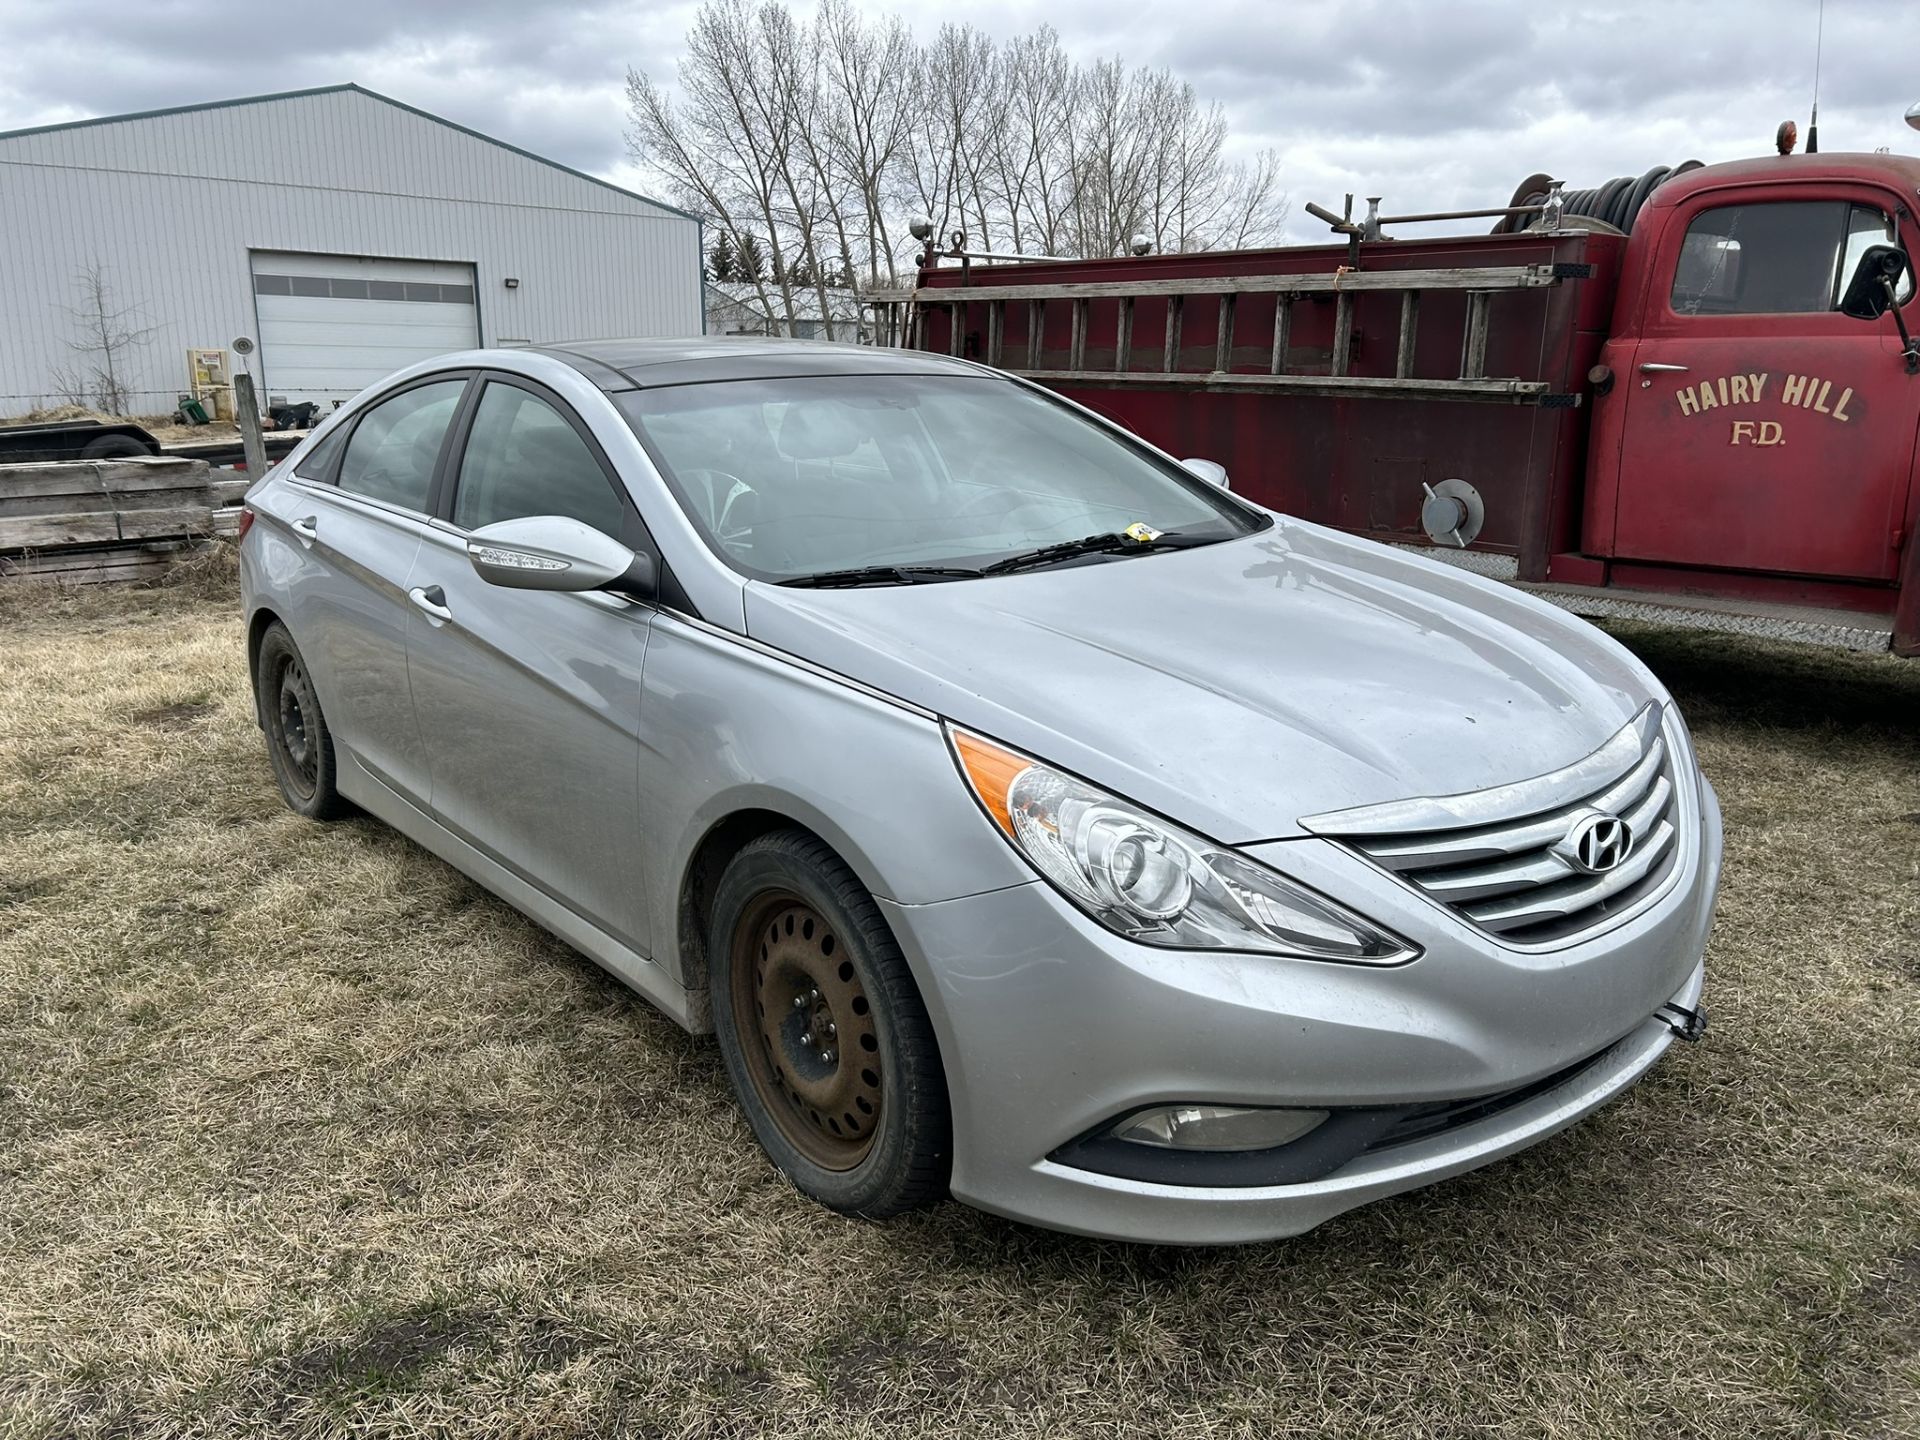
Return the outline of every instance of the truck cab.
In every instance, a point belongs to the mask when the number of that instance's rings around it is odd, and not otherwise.
[[[1916,434],[1920,427],[1920,376],[1911,374],[1894,321],[1863,322],[1839,311],[1840,300],[1870,246],[1916,247],[1913,201],[1920,196],[1920,161],[1881,155],[1788,155],[1697,169],[1656,190],[1637,219],[1622,265],[1610,334],[1600,352],[1606,392],[1594,395],[1581,552],[1606,562],[1605,583],[1671,588],[1729,588],[1756,598],[1890,609],[1914,527]],[[1898,304],[1910,308],[1914,290],[1911,270],[1899,285]]]

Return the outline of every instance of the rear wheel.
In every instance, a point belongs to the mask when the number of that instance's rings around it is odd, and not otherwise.
[[[805,1193],[835,1210],[881,1219],[944,1197],[951,1125],[943,1074],[926,1011],[899,949],[871,897],[844,863],[822,842],[799,831],[783,831],[754,840],[727,866],[716,895],[708,939],[716,1029],[733,1086],[755,1135],[779,1168]]]
[[[146,456],[152,453],[148,448],[132,436],[124,435],[109,435],[90,441],[80,452],[82,458],[90,460]]]
[[[266,736],[271,767],[288,807],[310,819],[326,821],[349,814],[352,807],[336,790],[336,762],[331,735],[305,662],[284,626],[275,621],[260,640],[256,668],[256,692]]]

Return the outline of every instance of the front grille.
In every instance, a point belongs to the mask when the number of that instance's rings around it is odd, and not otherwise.
[[[1343,842],[1479,928],[1516,944],[1547,945],[1569,942],[1622,915],[1662,887],[1678,861],[1676,777],[1659,707],[1650,704],[1597,751],[1566,769],[1485,792],[1397,802],[1307,819],[1305,828]],[[1576,832],[1596,815],[1625,821],[1631,839],[1612,867],[1592,873],[1577,860]]]

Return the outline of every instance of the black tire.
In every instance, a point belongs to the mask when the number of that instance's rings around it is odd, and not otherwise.
[[[124,435],[108,435],[93,440],[83,447],[80,453],[83,459],[91,460],[147,456],[154,452],[132,436]]]
[[[944,1075],[930,1021],[906,962],[871,896],[841,859],[814,836],[792,829],[763,835],[742,848],[722,875],[707,928],[711,994],[718,1039],[734,1090],[756,1138],[776,1165],[802,1192],[838,1212],[880,1219],[944,1199],[949,1173],[951,1122]]]
[[[255,670],[255,694],[267,742],[268,755],[277,784],[289,808],[312,821],[330,821],[352,813],[352,805],[336,790],[336,759],[330,732],[308,669],[286,628],[276,620],[264,633],[259,644]]]

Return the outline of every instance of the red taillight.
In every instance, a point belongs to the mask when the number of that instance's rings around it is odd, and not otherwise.
[[[237,534],[237,539],[244,539],[253,525],[255,518],[255,512],[248,506],[242,506],[238,517]]]

